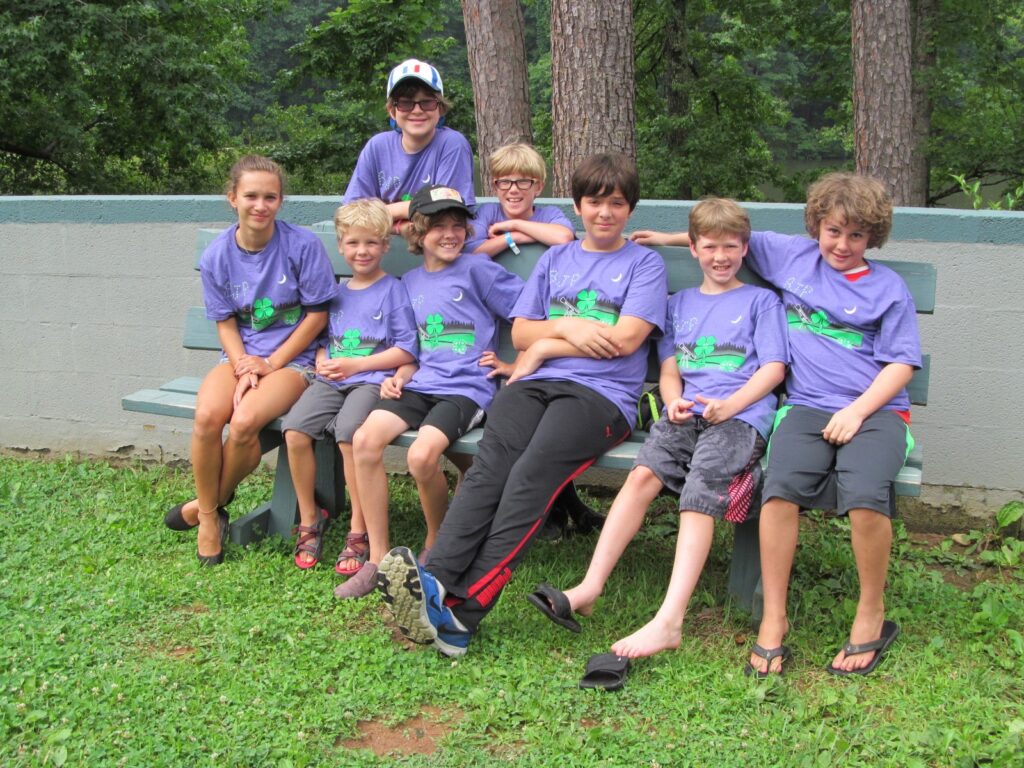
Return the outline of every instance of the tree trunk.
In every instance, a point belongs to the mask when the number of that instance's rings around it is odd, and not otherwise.
[[[911,205],[911,164],[914,142],[911,65],[911,32],[909,0],[853,0],[851,7],[851,21],[853,60],[853,94],[855,159],[857,172],[876,177],[886,185],[896,205]]]
[[[671,13],[666,26],[665,59],[664,75],[667,86],[666,112],[669,118],[683,118],[689,114],[690,107],[687,83],[693,79],[694,75],[691,69],[689,49],[689,32],[687,24],[687,0],[674,0],[671,4]],[[687,132],[677,121],[669,131],[668,138],[671,147],[679,148],[686,146]],[[678,199],[693,200],[693,186],[686,180],[676,192]]]
[[[571,175],[582,160],[595,153],[616,152],[636,159],[632,4],[627,0],[551,0],[551,19],[553,194],[569,197]]]
[[[495,149],[512,142],[532,143],[531,111],[529,102],[523,13],[519,0],[462,0],[470,73],[473,87],[480,173],[484,185],[490,184],[489,156]]]
[[[931,79],[936,63],[936,53],[934,45],[934,27],[938,13],[938,0],[915,0],[913,21],[912,56],[913,143],[910,176],[910,205],[925,206],[929,204],[930,188],[930,168],[927,151],[927,146],[931,125],[932,102],[930,97]]]

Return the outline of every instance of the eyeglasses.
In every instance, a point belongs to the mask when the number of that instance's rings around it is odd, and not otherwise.
[[[520,190],[528,190],[537,183],[538,179],[528,178],[511,179],[509,178],[494,179],[494,184],[500,191],[508,191],[514,184]]]
[[[399,98],[394,101],[394,105],[397,110],[404,113],[411,112],[417,105],[423,112],[432,112],[438,109],[439,104],[439,100],[435,98],[429,98],[416,100],[409,98]]]

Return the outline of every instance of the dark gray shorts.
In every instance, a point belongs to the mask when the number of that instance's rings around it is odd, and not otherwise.
[[[735,418],[714,426],[699,415],[680,424],[674,424],[664,417],[655,423],[649,436],[638,451],[635,466],[646,466],[668,488],[680,496],[680,511],[696,511],[735,523],[743,522],[756,514],[758,505],[754,503],[762,472],[759,460],[765,449],[765,441],[754,427]]]
[[[363,423],[369,413],[380,400],[380,386],[376,384],[359,384],[338,389],[317,378],[307,389],[282,419],[282,431],[295,430],[318,440],[332,433],[337,443],[351,443],[354,433]]]
[[[439,430],[447,437],[450,444],[483,421],[484,412],[471,398],[457,395],[433,396],[404,388],[399,399],[383,399],[375,406],[374,410],[383,410],[393,413],[403,420],[410,429],[418,429],[424,426],[431,426]]]
[[[908,425],[893,411],[878,411],[866,419],[850,443],[838,447],[826,441],[821,434],[834,413],[797,404],[780,408],[769,444],[764,499],[779,498],[798,504],[801,508],[835,510],[842,515],[853,509],[870,509],[891,517],[895,498],[892,484],[913,445]]]

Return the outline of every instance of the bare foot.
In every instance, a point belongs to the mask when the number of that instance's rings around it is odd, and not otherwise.
[[[199,519],[199,526],[197,534],[197,550],[199,555],[206,557],[214,556],[221,551],[221,532],[218,511],[215,509],[209,512],[200,512],[196,515]]]
[[[884,617],[884,610],[863,614],[859,610],[852,625],[849,638],[851,644],[857,645],[874,641],[880,638]],[[832,667],[846,671],[851,671],[864,668],[870,663],[875,654],[868,652],[847,657],[842,648],[832,661]]]
[[[765,649],[774,649],[780,647],[789,629],[788,620],[784,617],[779,620],[773,620],[766,617],[761,620],[756,643]],[[752,668],[759,673],[780,673],[782,669],[782,657],[773,658],[769,666],[765,659],[751,652],[749,662]]]
[[[611,646],[611,650],[619,656],[634,658],[651,656],[663,650],[673,650],[679,647],[681,640],[681,625],[661,619],[656,615],[650,622],[632,634],[619,640]]]
[[[582,616],[590,616],[593,611],[594,605],[601,593],[592,594],[579,585],[563,592],[569,601],[572,611]]]
[[[340,575],[353,575],[360,570],[365,562],[369,546],[365,531],[361,532],[350,531],[347,535],[345,547],[337,559],[335,569]]]
[[[189,526],[195,526],[198,522],[199,506],[198,499],[194,499],[186,503],[182,508],[182,518]]]

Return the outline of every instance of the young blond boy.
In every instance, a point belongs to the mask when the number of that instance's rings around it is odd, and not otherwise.
[[[353,275],[339,285],[328,307],[327,338],[316,354],[316,377],[282,421],[291,474],[298,501],[300,521],[295,549],[295,565],[303,570],[314,567],[320,559],[328,519],[326,511],[318,509],[314,496],[316,466],[313,441],[331,433],[341,453],[352,513],[350,532],[335,569],[344,576],[357,572],[365,556],[367,536],[353,460],[352,438],[380,397],[381,383],[401,366],[414,361],[417,350],[415,323],[406,291],[400,281],[383,270],[380,263],[388,244],[392,220],[383,203],[377,200],[359,200],[337,209],[334,220],[339,250]]]
[[[893,482],[914,443],[909,429],[910,403],[905,389],[921,359],[914,303],[905,284],[894,271],[864,258],[867,249],[884,245],[892,225],[892,201],[882,185],[873,178],[847,173],[828,174],[809,188],[804,222],[810,238],[755,231],[751,238],[748,266],[781,291],[786,309],[792,360],[787,382],[787,404],[778,413],[771,441],[759,528],[765,612],[746,671],[761,677],[780,672],[791,651],[782,642],[788,631],[787,591],[798,535],[800,508],[828,508],[849,516],[860,587],[857,607],[848,641],[825,669],[834,675],[867,674],[873,671],[899,632],[899,626],[885,618],[884,587],[892,541],[891,517]],[[640,231],[633,236],[640,242],[668,241],[680,245],[683,237]]]
[[[648,506],[666,486],[679,496],[680,522],[674,565],[667,593],[657,615],[642,628],[610,646],[618,657],[635,658],[679,647],[687,606],[709,553],[716,519],[738,523],[747,520],[754,491],[760,480],[760,462],[778,402],[772,390],[783,381],[788,357],[785,316],[779,298],[769,290],[743,284],[738,277],[751,232],[747,214],[732,200],[711,197],[696,204],[689,217],[690,250],[704,274],[702,285],[677,292],[669,300],[664,336],[659,340],[660,388],[666,404],[664,418],[656,421],[610,511],[584,581],[563,593],[545,583],[527,598],[553,622],[578,633],[581,627],[571,614],[590,615],[616,563],[641,526]]]
[[[523,143],[515,143],[500,147],[490,155],[491,186],[499,202],[481,204],[477,209],[474,221],[475,236],[466,242],[466,251],[485,254],[492,257],[507,249],[517,252],[520,245],[534,243],[552,246],[571,242],[575,237],[572,223],[557,206],[535,206],[535,200],[542,191],[546,180],[546,167],[543,159],[533,147]]]

